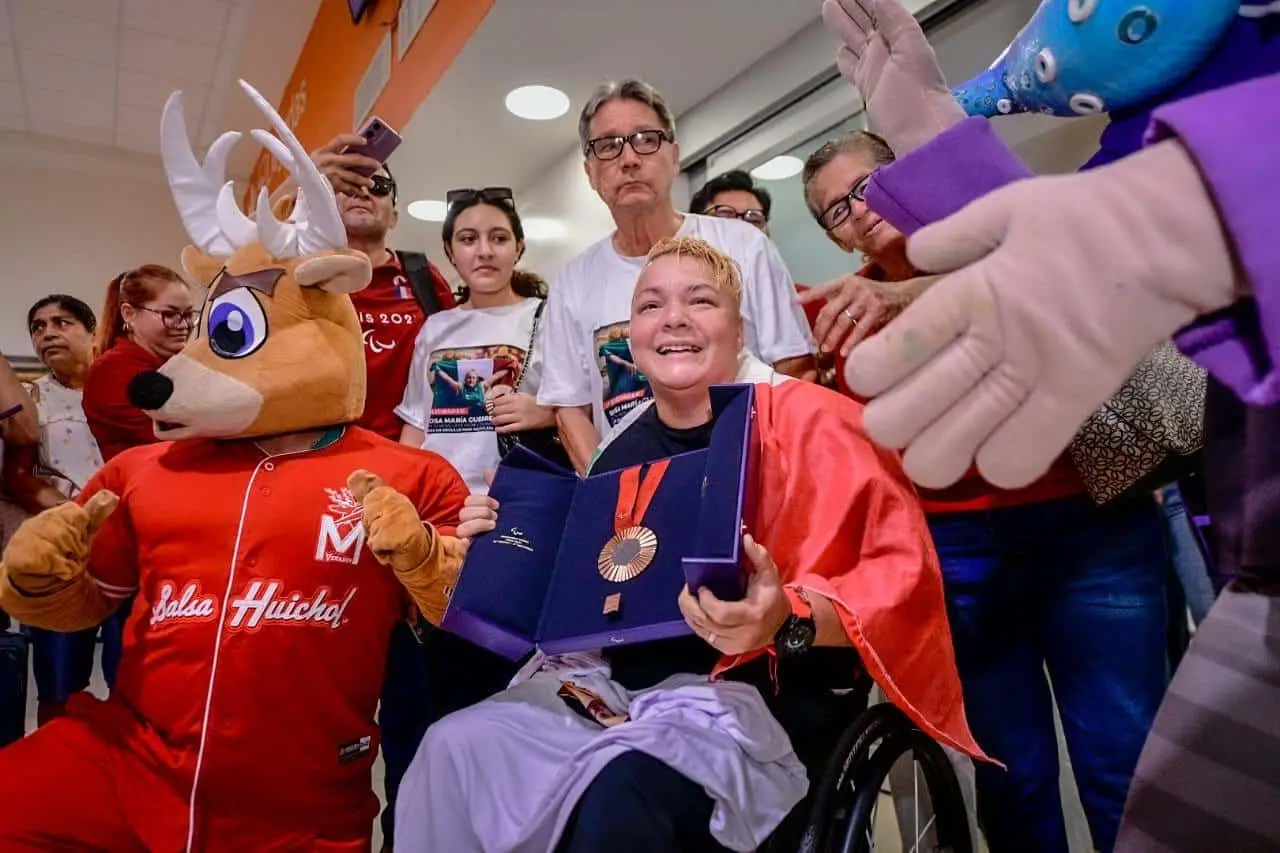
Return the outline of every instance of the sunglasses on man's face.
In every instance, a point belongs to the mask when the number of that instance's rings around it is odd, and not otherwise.
[[[500,202],[513,203],[513,193],[510,187],[488,187],[480,189],[469,188],[450,190],[446,196],[446,202],[449,207],[463,203],[469,203],[477,199],[484,202]]]
[[[384,175],[376,174],[370,177],[372,184],[368,189],[369,194],[378,197],[385,197],[389,195],[393,195],[396,189],[396,184],[392,179]]]

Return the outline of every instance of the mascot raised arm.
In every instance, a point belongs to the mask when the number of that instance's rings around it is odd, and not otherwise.
[[[907,146],[905,156],[873,177],[865,197],[871,208],[909,234],[907,254],[917,268],[947,274],[882,331],[853,351],[845,374],[853,390],[872,398],[863,419],[870,435],[890,447],[905,447],[906,469],[920,483],[945,486],[974,461],[985,478],[1008,489],[1034,480],[1064,448],[1085,418],[1123,383],[1154,344],[1170,337],[1211,376],[1205,403],[1204,469],[1219,571],[1232,579],[1200,626],[1168,689],[1134,773],[1114,851],[1280,850],[1280,760],[1257,760],[1280,743],[1280,638],[1280,455],[1280,258],[1274,234],[1280,182],[1280,2],[1268,1],[1152,3],[1134,9],[1165,11],[1152,25],[1174,31],[1219,10],[1232,16],[1211,49],[1128,106],[1116,105],[1097,153],[1079,175],[1034,177],[990,130],[985,121],[949,104],[945,81],[920,28],[894,0],[825,0],[824,17],[845,37],[840,62],[883,118]],[[1103,0],[1049,1],[1040,10],[1065,31],[1116,13],[1128,4]],[[1077,79],[1054,53],[1059,80]]]
[[[0,849],[367,851],[379,805],[370,780],[379,740],[374,720],[392,628],[414,608],[438,623],[465,549],[452,535],[467,491],[459,475],[440,457],[393,443],[352,425],[364,407],[365,371],[360,327],[349,296],[371,280],[366,256],[348,249],[333,192],[282,119],[250,85],[241,85],[275,130],[252,132],[287,168],[301,189],[288,221],[276,219],[263,193],[253,220],[239,210],[223,171],[239,133],[223,134],[200,165],[187,142],[180,92],[170,97],[163,116],[162,155],[178,210],[193,244],[181,253],[187,274],[209,287],[198,330],[184,350],[157,372],[138,375],[129,386],[130,399],[153,418],[160,443],[132,449],[110,461],[77,499],[33,517],[16,532],[0,564],[0,606],[25,623],[55,630],[85,629],[132,600],[117,685],[107,701],[77,696],[67,715],[0,753]]]

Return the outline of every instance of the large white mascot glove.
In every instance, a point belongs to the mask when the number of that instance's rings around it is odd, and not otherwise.
[[[845,370],[853,392],[874,398],[865,411],[865,429],[880,444],[905,450],[906,473],[926,488],[940,488],[959,480],[975,459],[981,476],[1004,489],[1028,485],[1045,472],[1091,413],[1120,388],[1143,358],[1158,344],[1198,316],[1229,306],[1237,297],[1237,266],[1212,200],[1191,159],[1178,142],[1165,141],[1108,167],[1075,175],[1029,179],[1003,188],[909,238],[909,260],[923,271],[950,272],[881,332],[854,349]]]
[[[945,130],[964,120],[966,114],[946,83],[935,54],[914,16],[902,6],[900,0],[823,0],[822,14],[827,27],[837,34],[844,43],[837,56],[838,68],[864,97],[870,128],[884,137],[899,158],[920,147]]]

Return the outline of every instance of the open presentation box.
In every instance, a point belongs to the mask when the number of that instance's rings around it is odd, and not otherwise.
[[[662,459],[640,467],[640,472],[612,471],[583,478],[519,447],[507,455],[497,471],[489,493],[499,504],[496,530],[473,540],[442,627],[510,659],[519,659],[537,647],[550,655],[674,637],[690,633],[676,602],[685,584],[695,591],[704,586],[725,601],[743,597],[748,569],[742,546],[743,523],[753,512],[758,449],[754,434],[754,385],[726,385],[710,389],[715,422],[709,447],[668,458],[659,481],[654,470],[664,468]],[[617,516],[631,502],[625,480],[658,485],[631,541],[622,540]]]

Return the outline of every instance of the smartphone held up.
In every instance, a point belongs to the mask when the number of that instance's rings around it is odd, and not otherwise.
[[[370,158],[380,164],[385,164],[391,155],[402,142],[401,136],[383,120],[376,116],[370,116],[355,133],[364,140],[364,145],[354,146],[346,146],[341,153],[355,153]],[[351,170],[367,177],[371,176],[376,169],[368,166],[351,167]]]

